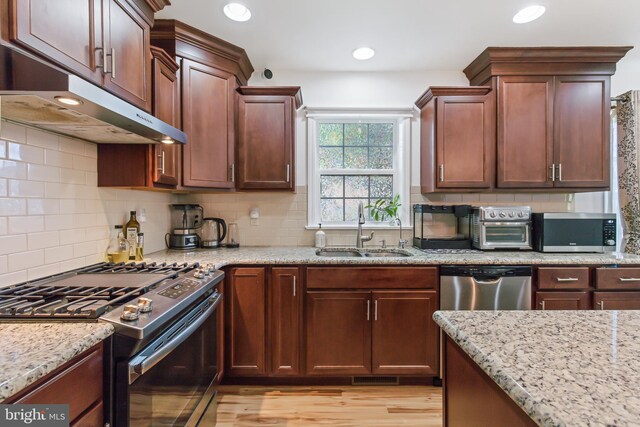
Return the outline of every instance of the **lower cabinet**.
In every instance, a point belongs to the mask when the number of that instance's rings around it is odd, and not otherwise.
[[[594,294],[594,309],[601,310],[640,310],[640,292],[600,292],[596,291]]]
[[[301,287],[299,269],[295,267],[273,267],[271,271],[271,279],[268,291],[269,299],[269,319],[268,323],[269,333],[268,341],[271,352],[271,374],[276,375],[300,375],[301,317],[302,313],[301,294]]]
[[[591,309],[590,296],[589,292],[585,291],[557,292],[540,292],[536,292],[536,297],[535,308],[541,310],[580,310]]]
[[[437,306],[437,291],[345,291],[341,292],[309,291],[306,298],[307,375],[364,375],[368,374],[391,375],[413,374],[436,375],[438,371],[438,330],[431,317]]]

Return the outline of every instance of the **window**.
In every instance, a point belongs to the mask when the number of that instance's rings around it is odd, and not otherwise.
[[[309,133],[309,226],[313,228],[320,223],[326,228],[355,227],[358,218],[357,209],[359,203],[366,205],[381,199],[391,200],[395,194],[400,194],[402,206],[401,211],[401,220],[408,226],[409,178],[407,160],[409,125],[411,114],[318,114],[308,113]],[[368,224],[380,227],[390,227],[389,222],[375,222],[366,211]]]

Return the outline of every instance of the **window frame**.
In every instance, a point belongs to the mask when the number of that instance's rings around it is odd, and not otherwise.
[[[308,153],[307,170],[308,202],[307,229],[317,229],[320,222],[320,179],[321,175],[393,175],[393,195],[400,194],[401,206],[399,210],[403,228],[409,228],[410,196],[410,181],[411,177],[409,156],[411,139],[411,121],[414,116],[414,110],[347,110],[307,110],[307,125]],[[318,125],[322,123],[389,123],[394,122],[393,151],[393,169],[319,169],[319,154]],[[356,229],[358,224],[354,221],[347,222],[334,222],[328,223],[322,222],[323,229]],[[385,229],[398,229],[398,225],[392,225],[387,221],[383,222],[367,221],[366,228]]]

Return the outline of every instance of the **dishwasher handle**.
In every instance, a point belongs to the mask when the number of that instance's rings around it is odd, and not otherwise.
[[[500,283],[500,281],[504,278],[500,277],[472,277],[475,283],[482,285],[496,285]]]

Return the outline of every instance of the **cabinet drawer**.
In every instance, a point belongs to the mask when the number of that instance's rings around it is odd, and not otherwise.
[[[596,289],[640,289],[640,268],[596,268]]]
[[[99,344],[82,357],[75,361],[69,366],[38,385],[26,394],[11,403],[30,404],[69,404],[69,419],[74,420],[96,402],[102,402],[103,390],[103,357],[102,344]]]
[[[589,267],[564,267],[560,268],[556,267],[541,267],[537,269],[538,273],[538,289],[585,289],[589,288]]]
[[[437,288],[437,267],[340,267],[308,267],[307,272],[307,289],[391,289],[395,288],[410,289],[422,289]]]

